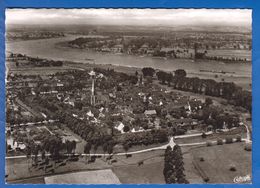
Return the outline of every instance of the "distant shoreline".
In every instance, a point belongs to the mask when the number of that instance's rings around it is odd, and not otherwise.
[[[122,53],[108,52],[100,51],[90,48],[91,49],[81,48],[77,48],[69,46],[68,43],[70,41],[61,41],[63,42],[58,42],[55,44],[55,48],[60,49],[66,49],[86,51],[89,51],[102,54],[111,54],[118,55],[116,54],[122,55],[138,57],[145,57],[157,59],[168,60],[176,60],[174,59],[181,60],[193,61],[195,60],[194,59],[186,57],[187,58],[175,58],[171,57],[155,56],[144,54],[131,54],[120,52]],[[230,61],[228,62],[224,60],[205,59],[198,59],[194,61],[205,61],[226,64],[252,64],[252,60],[247,62],[239,61]],[[214,50],[208,50],[209,52],[212,51],[230,51],[235,52],[233,51],[240,52],[247,51],[247,50],[223,49],[216,49]],[[193,49],[188,49],[191,50],[195,50]],[[86,35],[85,37],[87,37]],[[225,54],[224,56],[226,56]],[[83,37],[84,39],[84,36]]]

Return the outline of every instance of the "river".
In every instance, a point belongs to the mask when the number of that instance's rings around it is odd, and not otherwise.
[[[234,74],[230,75],[233,78],[239,78],[246,79],[249,84],[251,81],[251,64],[234,63],[228,64],[224,64],[219,62],[207,61],[201,61],[195,62],[189,59],[164,59],[149,57],[143,57],[131,55],[106,53],[84,50],[86,49],[76,49],[57,46],[57,43],[68,41],[72,40],[80,36],[74,35],[70,35],[61,38],[41,39],[37,40],[19,41],[6,42],[6,52],[20,53],[35,57],[51,59],[58,60],[65,60],[79,62],[83,62],[89,63],[89,59],[94,59],[96,64],[109,64],[125,66],[142,67],[152,67],[156,69],[160,69],[168,71],[173,71],[177,69],[184,69],[190,74],[206,76],[211,74],[210,78],[216,73],[205,73],[200,72],[201,69],[206,70],[212,70],[230,72],[234,72]]]

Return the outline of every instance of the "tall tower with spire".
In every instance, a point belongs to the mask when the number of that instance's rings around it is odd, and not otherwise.
[[[94,71],[93,70],[88,74],[90,75],[92,80],[91,95],[91,101],[90,102],[92,106],[94,106],[96,101],[95,100],[95,75],[96,75]]]

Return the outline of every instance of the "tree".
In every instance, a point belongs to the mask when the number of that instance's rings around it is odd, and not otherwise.
[[[212,104],[213,104],[213,100],[211,98],[207,97],[206,97],[205,101],[205,105],[208,106]]]
[[[123,145],[123,147],[126,153],[127,153],[128,149],[129,151],[129,146],[128,142],[125,142]]]
[[[114,124],[112,120],[112,117],[110,117],[108,118],[106,123],[108,127],[109,127],[111,131],[111,134],[113,137],[114,133]]]
[[[75,153],[76,147],[77,144],[75,140],[74,140],[71,142],[72,148],[73,153]]]
[[[185,75],[187,75],[185,70],[183,69],[177,69],[175,72],[175,77],[179,78],[183,78],[187,76]]]
[[[136,85],[138,81],[138,77],[136,76],[129,76],[129,78],[128,78],[130,83],[134,85],[135,83]]]
[[[167,73],[163,71],[160,71],[156,73],[156,75],[158,79],[158,80],[162,82],[162,84],[165,84],[165,82],[167,79]]]
[[[72,152],[72,145],[70,141],[68,140],[66,140],[65,144],[68,155],[69,154],[73,153]]]
[[[129,132],[130,131],[130,127],[127,125],[126,124],[123,128],[124,133],[125,132]]]
[[[42,160],[44,160],[46,156],[45,155],[45,151],[43,149],[41,155],[42,156]]]
[[[156,71],[152,68],[150,67],[146,67],[142,69],[142,72],[145,78],[147,76],[153,77],[153,76],[155,72]]]
[[[36,165],[38,162],[38,157],[39,149],[38,145],[34,145],[33,149],[34,161]]]
[[[92,146],[90,142],[87,142],[84,147],[84,152],[85,154],[89,154],[91,150],[91,148]]]
[[[92,146],[90,142],[87,142],[84,147],[84,152],[85,154],[90,154],[91,148]],[[88,156],[87,155],[85,156],[86,162],[88,157]]]
[[[174,183],[175,183],[175,178],[176,180],[174,169],[174,159],[172,153],[173,155],[172,151],[173,152],[171,147],[169,146],[168,145],[165,151],[164,166],[163,174],[164,174],[165,181],[167,184]]]
[[[94,149],[94,154],[95,154],[99,146],[99,144],[97,142],[95,145],[94,143],[93,151]]]
[[[112,142],[109,142],[108,145],[107,150],[108,154],[112,154],[113,152],[113,148],[114,146]]]
[[[108,143],[106,141],[103,145],[103,148],[102,146],[104,154],[107,152],[108,148]]]
[[[184,165],[182,153],[181,149],[179,145],[175,145],[173,149],[173,150],[175,154],[176,161],[175,165],[176,177],[176,182],[179,183],[183,183],[181,184],[187,183],[188,183],[188,182],[185,177],[184,170]]]
[[[171,73],[167,73],[166,78],[167,83],[168,81],[168,86],[170,86],[172,81],[173,81],[173,75]]]

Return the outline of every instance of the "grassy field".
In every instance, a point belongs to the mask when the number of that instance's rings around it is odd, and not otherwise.
[[[80,158],[79,162],[69,162],[64,166],[55,168],[55,174],[63,174],[82,171],[89,171],[105,169],[112,168],[124,170],[127,173],[132,172],[127,168],[142,172],[146,171],[145,167],[147,166],[156,169],[153,171],[149,171],[151,179],[152,181],[152,175],[162,177],[162,172],[156,170],[157,163],[163,164],[163,160],[164,150],[142,153],[131,156],[133,157],[127,158],[124,156],[115,156],[112,158],[118,161],[116,163],[110,164],[106,161],[104,157],[99,158],[93,163],[87,164],[85,158]],[[8,174],[7,182],[12,184],[13,183],[42,183],[43,180],[40,177],[53,175],[49,173],[46,173],[42,170],[38,170],[33,168],[32,167],[30,171],[28,168],[28,164],[26,159],[8,159],[6,162],[6,174]],[[124,183],[125,181],[120,175],[117,170],[114,170],[116,175],[119,176],[120,182]],[[139,167],[138,164],[139,161],[143,161],[144,165]],[[130,179],[134,184],[137,180],[136,181],[134,177]],[[157,182],[162,183],[163,179]],[[142,176],[139,177],[142,178]]]
[[[111,169],[105,169],[107,170],[88,171],[72,173],[65,174],[61,175],[57,175],[46,177],[44,178],[46,184],[120,184],[120,182],[117,176],[113,173]]]
[[[245,151],[244,148],[244,143],[238,143],[219,145],[208,147],[203,146],[185,147],[182,148],[186,178],[191,184],[204,183],[203,179],[194,164],[195,163],[209,178],[209,183],[233,183],[233,179],[237,176],[242,176],[251,175],[251,152]],[[55,169],[55,174],[63,174],[89,171],[107,169],[112,169],[113,173],[117,176],[120,182],[124,184],[145,184],[149,183],[156,184],[163,184],[165,183],[163,175],[164,161],[164,150],[157,150],[133,155],[132,157],[128,158],[124,156],[114,156],[113,159],[117,161],[111,164],[106,161],[104,157],[97,159],[95,163],[87,164],[86,165],[85,158],[80,158],[79,162],[69,162],[66,166],[60,167]],[[30,184],[43,183],[43,177],[51,176],[53,174],[46,174],[42,171],[28,171],[28,166],[25,159],[7,160],[7,171],[9,175],[8,183],[21,183]],[[230,166],[233,165],[236,167],[236,171],[230,171]],[[205,161],[199,161],[202,156]],[[137,165],[141,160],[143,165]]]
[[[127,166],[117,167],[113,168],[114,173],[115,173],[123,184],[165,184],[164,178],[163,175],[163,163],[162,161],[160,162],[156,162],[148,164],[145,164],[139,167],[137,166]]]
[[[123,184],[165,184],[164,177],[163,178],[164,156],[164,150],[157,150],[157,151],[142,153],[133,155],[131,158],[127,158],[124,156],[118,156],[114,157],[119,161],[113,167],[113,171],[118,177]],[[140,161],[143,161],[143,165],[138,166],[140,165],[136,164]]]
[[[231,144],[227,144],[220,146],[202,147],[190,150],[193,157],[194,162],[200,167],[209,178],[209,183],[234,183],[233,181],[236,176],[244,176],[252,174],[251,159],[251,152],[245,151],[244,148],[244,143],[235,143]],[[236,171],[230,171],[230,166],[233,165],[236,167]],[[201,162],[199,157],[203,157],[205,161]]]

